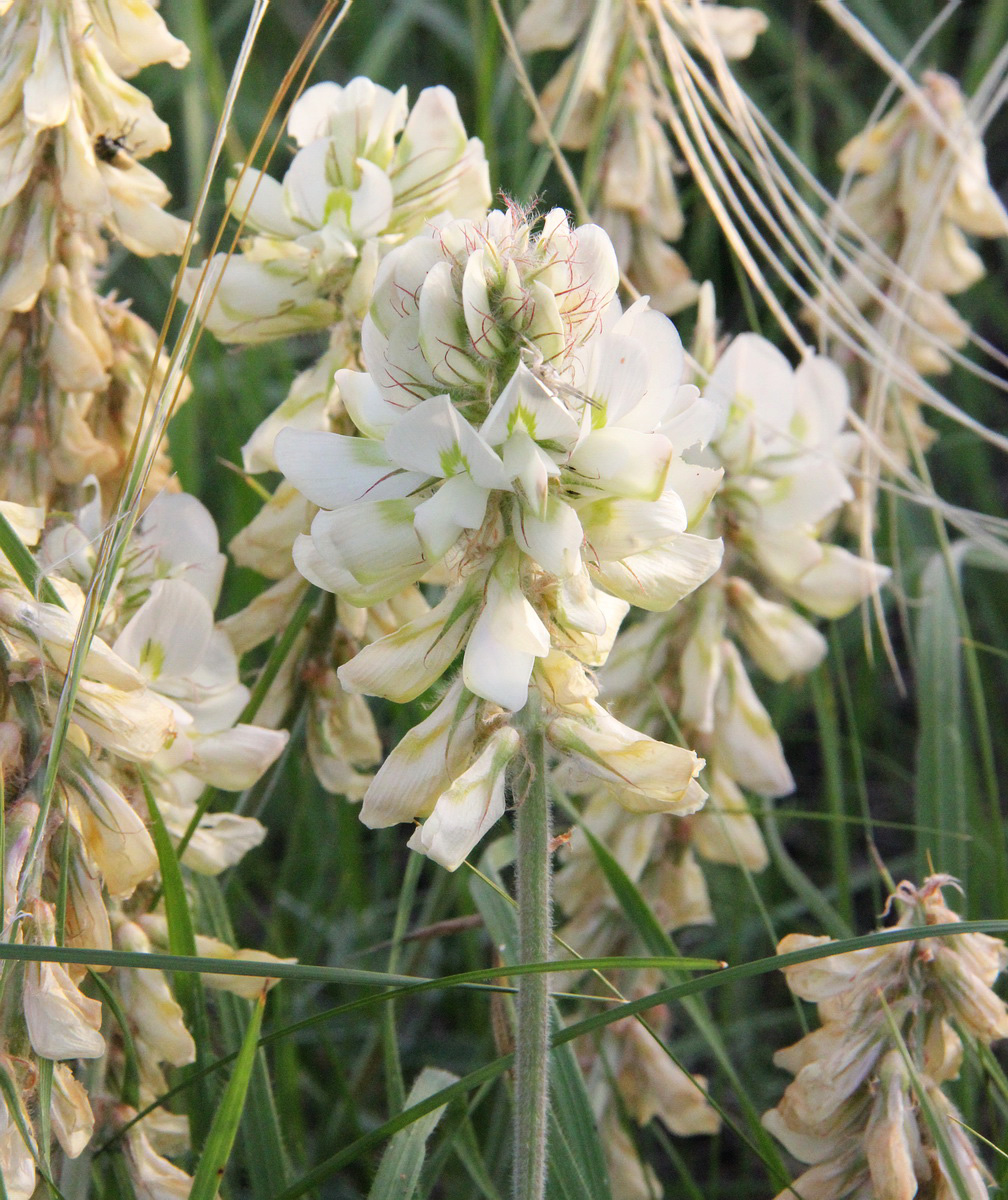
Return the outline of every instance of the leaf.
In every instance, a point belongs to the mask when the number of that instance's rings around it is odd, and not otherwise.
[[[151,832],[161,871],[163,897],[168,927],[169,945],[173,955],[195,956],[195,938],[192,919],[179,861],[155,800],[144,775],[140,772],[140,779],[146,800],[151,823]],[[198,974],[180,970],[175,973],[175,987],[195,1044],[196,1059],[193,1065],[179,1068],[183,1076],[192,1075],[197,1082],[188,1097],[188,1112],[192,1142],[196,1150],[200,1147],[210,1124],[211,1098],[203,1073],[210,1037],[203,984]]]
[[[787,1174],[775,1145],[762,1126],[758,1109],[746,1093],[744,1086],[733,1065],[723,1040],[706,1006],[698,996],[681,1000],[683,1007],[703,1038],[734,1090],[747,1122],[753,1143],[770,1170],[786,1182]],[[588,840],[605,877],[621,906],[627,919],[646,945],[654,954],[666,957],[677,954],[677,947],[658,922],[634,883],[627,876],[618,862],[583,824],[580,828]],[[680,975],[676,968],[662,967],[670,983]],[[725,1120],[730,1122],[726,1113],[708,1096]]]
[[[369,1200],[409,1200],[414,1194],[424,1162],[427,1141],[444,1112],[443,1105],[417,1118],[413,1123],[393,1136],[383,1156],[369,1196]],[[443,1088],[457,1082],[458,1077],[444,1070],[429,1067],[422,1070],[405,1100],[408,1107],[425,1100]]]
[[[289,1181],[289,1162],[279,1120],[273,1088],[264,1050],[260,1044],[257,1053],[241,1128],[242,1156],[251,1191],[256,1200],[271,1200],[285,1188]],[[233,946],[235,940],[219,882],[215,877],[199,876],[196,881],[202,912],[212,934]],[[241,1043],[242,1033],[252,1016],[252,1002],[223,989],[217,994],[216,1003],[225,1045],[232,1051],[237,1051]]]
[[[135,1044],[129,1024],[116,995],[108,986],[101,975],[88,967],[88,973],[92,984],[101,995],[103,1003],[107,1005],[118,1025],[123,1044],[124,1066],[121,1098],[123,1103],[134,1109],[139,1109],[139,1067]]]
[[[66,606],[48,578],[40,572],[34,557],[22,541],[4,514],[0,511],[0,549],[32,596],[50,604],[55,605],[65,610]]]
[[[214,1200],[221,1184],[239,1126],[254,1065],[265,1002],[265,992],[256,1003],[229,1082],[216,1112],[205,1142],[188,1200]]]

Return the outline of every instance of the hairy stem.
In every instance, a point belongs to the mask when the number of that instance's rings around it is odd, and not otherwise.
[[[541,1200],[545,1196],[546,1168],[546,1136],[549,1096],[549,986],[546,974],[521,975],[518,985],[515,1069],[514,1168],[514,1200]],[[534,694],[530,696],[525,725],[527,788],[517,811],[516,831],[517,837],[516,875],[519,930],[519,960],[522,964],[548,960],[552,920],[550,834],[550,814],[545,767],[545,740],[539,704]]]

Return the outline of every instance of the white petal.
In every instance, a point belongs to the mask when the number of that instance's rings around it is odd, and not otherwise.
[[[744,645],[759,667],[773,680],[782,682],[795,675],[806,674],[817,666],[827,654],[827,643],[820,632],[792,609],[761,597],[747,581],[735,577],[728,582],[726,593],[735,615]]]
[[[830,545],[825,547],[822,561],[793,580],[781,585],[788,594],[813,612],[828,618],[836,618],[846,614],[861,601],[881,588],[891,575],[890,569],[857,556],[840,547]]]
[[[461,300],[453,280],[451,263],[441,260],[431,268],[423,282],[419,297],[418,345],[435,378],[442,387],[453,388],[460,385],[481,383],[484,368],[478,352],[473,348]]]
[[[105,1042],[100,1032],[102,1009],[100,1002],[84,996],[63,966],[56,963],[31,963],[26,966],[22,1001],[25,1020],[32,1047],[40,1057],[49,1059],[98,1058],[105,1052]]]
[[[91,1138],[94,1128],[94,1117],[86,1091],[74,1076],[69,1067],[61,1063],[54,1066],[51,1097],[51,1112],[53,1129],[64,1153],[71,1159],[79,1156]],[[0,1152],[0,1162],[4,1157]]]
[[[844,373],[833,361],[821,355],[809,355],[797,368],[794,375],[795,402],[790,431],[802,444],[813,447],[827,443],[839,434],[846,421],[849,408],[850,391]]]
[[[743,786],[765,796],[774,797],[788,794],[794,790],[795,784],[783,754],[782,748],[769,716],[756,694],[746,672],[737,648],[727,640],[722,645],[723,669],[716,699],[717,763]]]
[[[591,432],[578,446],[569,459],[571,485],[586,491],[595,490],[612,495],[653,500],[662,494],[672,453],[671,443],[662,435],[619,428],[604,428]]]
[[[504,813],[506,767],[517,751],[519,740],[517,732],[510,728],[503,728],[494,733],[476,760],[438,799],[431,813],[410,839],[409,846],[424,853],[452,872],[461,865],[476,844]]]
[[[472,756],[477,707],[474,699],[456,681],[431,715],[406,734],[391,752],[371,782],[363,801],[360,816],[362,822],[370,828],[381,828],[429,814],[439,797],[451,784],[454,777],[462,773]]]
[[[238,791],[251,787],[277,758],[286,744],[288,737],[287,731],[268,729],[253,725],[239,724],[233,728],[192,739],[195,754],[186,769],[208,784],[225,791]]]
[[[356,437],[321,431],[300,431],[287,427],[279,433],[274,444],[274,453],[278,467],[305,497],[322,508],[333,509],[359,501],[404,498],[426,482],[426,475],[401,471],[390,461],[382,443],[369,437]]]
[[[792,369],[784,355],[770,343],[756,334],[748,333],[736,337],[719,361],[704,391],[705,398],[715,403],[721,413],[721,431],[717,435],[718,451],[727,462],[744,464],[749,456],[754,436],[763,440],[788,429],[794,409],[794,382]]]
[[[500,445],[517,429],[522,427],[533,440],[540,443],[556,443],[565,447],[573,444],[579,433],[578,422],[539,379],[524,364],[520,363],[494,403],[479,432],[492,445]]]
[[[684,532],[687,524],[686,513],[680,497],[673,491],[667,490],[658,500],[602,499],[578,506],[578,512],[592,556],[598,560],[621,559],[648,550]]]
[[[502,462],[486,442],[458,412],[447,395],[441,395],[422,402],[405,414],[385,438],[385,448],[390,458],[400,466],[432,476],[449,477],[464,471],[482,488],[506,488],[508,483]]]
[[[360,172],[360,185],[352,194],[349,218],[349,228],[355,238],[363,239],[375,237],[386,229],[392,213],[394,199],[391,182],[383,169],[365,158],[358,158],[356,164]]]
[[[581,548],[585,536],[578,515],[573,508],[555,496],[550,496],[543,519],[515,502],[512,522],[515,539],[520,547],[546,571],[560,579],[568,578],[577,574],[581,568]]]
[[[721,539],[709,539],[685,533],[664,544],[618,561],[589,562],[589,571],[602,588],[636,606],[652,611],[665,611],[706,581],[720,565],[724,553]]]
[[[594,701],[580,717],[561,716],[551,722],[547,730],[548,739],[565,754],[570,756],[563,770],[574,781],[600,780],[608,784],[613,798],[630,811],[639,813],[670,811],[684,815],[700,807],[706,795],[694,781],[704,762],[691,751],[656,741],[620,722]]]
[[[519,711],[527,701],[528,684],[535,658],[547,654],[550,648],[549,634],[539,617],[517,586],[506,587],[492,575],[487,584],[486,603],[470,635],[463,660],[462,677],[466,687],[473,693],[512,711]]]
[[[181,578],[157,581],[151,589],[149,598],[129,621],[114,644],[115,652],[155,683],[163,677],[169,679],[190,673],[202,659],[213,632],[213,612],[204,596]]]
[[[440,603],[423,617],[410,622],[395,632],[366,646],[337,672],[341,684],[347,691],[382,696],[397,703],[405,703],[414,699],[439,679],[457,655],[468,632],[474,613],[475,599],[468,590],[453,589],[448,591]]]
[[[316,547],[324,557],[331,550],[338,561],[363,585],[387,583],[389,596],[420,577],[428,567],[413,526],[415,503],[404,499],[363,501],[331,511],[321,510],[312,522],[311,537]],[[405,576],[405,582],[396,582]]]
[[[430,498],[420,503],[416,508],[414,527],[428,562],[435,562],[444,556],[465,529],[478,529],[484,520],[489,493],[472,481],[464,472],[446,480]]]

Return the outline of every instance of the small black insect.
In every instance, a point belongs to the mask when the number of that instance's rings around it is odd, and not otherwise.
[[[99,134],[94,143],[94,152],[97,159],[113,166],[121,152],[129,155],[130,151],[126,141],[133,127],[131,123],[129,128],[114,137],[106,134]]]

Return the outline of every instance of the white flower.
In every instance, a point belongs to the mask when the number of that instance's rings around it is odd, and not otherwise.
[[[569,757],[563,773],[570,783],[605,783],[610,796],[632,813],[669,812],[684,816],[702,807],[706,794],[695,779],[705,762],[691,751],[659,742],[626,726],[592,700],[571,715],[561,714],[548,724],[547,735],[549,741]]]
[[[27,1144],[9,1107],[9,1101],[5,1095],[0,1097],[0,1170],[8,1200],[30,1200],[35,1191],[36,1176],[35,1169],[35,1157],[36,1147],[31,1133],[32,1127],[30,1118],[22,1105],[18,1114],[22,1128],[28,1132],[29,1143]],[[4,1059],[2,1065],[9,1079],[12,1075],[10,1059]]]
[[[90,1140],[94,1129],[94,1118],[86,1091],[67,1066],[58,1062],[54,1067],[51,1106],[53,1129],[63,1151],[70,1159],[79,1156]]]
[[[155,1151],[144,1129],[138,1125],[131,1128],[126,1135],[127,1161],[133,1186],[138,1200],[188,1200],[194,1180],[184,1172]]]
[[[718,503],[730,522],[733,540],[778,589],[819,615],[840,617],[881,586],[889,576],[889,570],[825,541],[841,507],[855,495],[847,478],[858,444],[857,436],[845,428],[850,394],[839,367],[823,357],[809,356],[793,371],[783,355],[758,335],[746,334],[736,338],[717,364],[703,394],[721,413],[720,426],[707,457],[725,467],[725,486]],[[797,635],[810,643],[804,657],[808,662],[813,650],[807,633]]]
[[[248,207],[248,225],[257,232],[229,262],[220,254],[211,262],[209,285],[219,287],[206,321],[218,336],[231,341],[258,341],[331,325],[341,316],[362,316],[369,300],[379,257],[391,245],[418,232],[426,222],[448,211],[457,216],[479,216],[490,202],[488,171],[480,141],[466,138],[453,95],[443,86],[424,90],[410,112],[403,88],[395,95],[361,77],[343,86],[325,82],[307,90],[292,109],[288,127],[299,148],[282,182],[247,171],[236,184],[231,197],[237,213]],[[184,295],[191,300],[197,285],[197,271],[188,272]]]
[[[444,561],[452,581],[470,580],[469,591],[452,591],[440,609],[452,620],[439,638],[429,617],[342,668],[343,683],[395,698],[417,694],[435,680],[464,642],[463,677],[471,692],[513,711],[523,707],[534,662],[549,652],[551,625],[567,650],[598,663],[611,642],[617,610],[591,601],[586,577],[623,600],[666,609],[708,577],[721,559],[721,543],[685,533],[690,514],[669,480],[684,482],[692,508],[703,508],[701,477],[714,488],[718,475],[682,471],[678,451],[704,439],[714,426],[714,409],[680,384],[683,358],[677,335],[668,321],[639,304],[621,316],[614,299],[617,274],[612,249],[597,226],[572,229],[561,212],[548,213],[536,234],[522,212],[492,213],[484,224],[454,221],[393,251],[383,262],[361,340],[372,375],[336,372],[341,398],[362,437],[285,430],[277,438],[274,457],[289,479],[322,510],[295,544],[294,560],[305,577],[360,606],[388,598]],[[472,603],[472,580],[484,579],[482,604]],[[550,578],[561,586],[545,600]]]
[[[505,727],[493,733],[477,758],[438,798],[432,811],[414,833],[408,843],[411,848],[420,850],[451,871],[460,866],[474,846],[503,814],[505,805],[504,797],[506,768],[517,752],[519,737],[514,729]]]
[[[384,762],[372,781],[362,803],[361,820],[371,828],[379,828],[430,814],[439,798],[471,762],[476,731],[476,701],[456,681],[429,716],[406,733]]]
[[[160,970],[144,968],[120,968],[117,972],[123,1008],[131,1023],[135,1037],[152,1053],[156,1061],[178,1066],[193,1062],[196,1056],[195,1044],[184,1024],[181,1007],[172,995],[164,975]],[[133,953],[150,953],[150,941],[140,925],[124,920],[119,923],[115,931],[117,947]]]
[[[22,1003],[32,1049],[41,1057],[52,1059],[98,1058],[105,1052],[105,1041],[101,1034],[102,1008],[100,1003],[83,995],[61,964],[44,962],[26,964]]]

